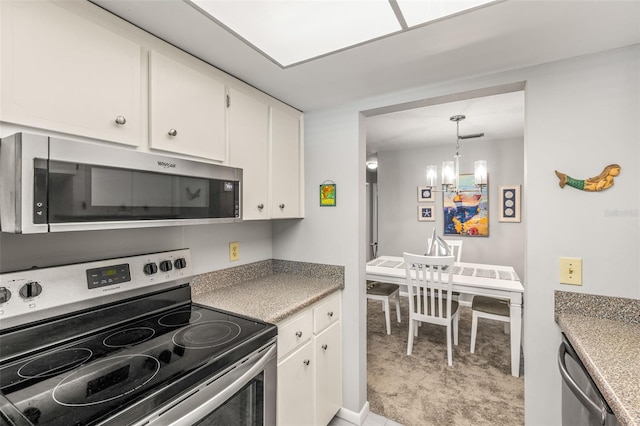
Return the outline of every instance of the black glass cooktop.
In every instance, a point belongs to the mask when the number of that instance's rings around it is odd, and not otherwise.
[[[157,309],[154,313],[145,315],[139,309],[162,306],[157,300],[168,300],[166,292],[153,298],[140,299],[126,307],[116,306],[15,331],[0,336],[0,344],[9,352],[2,354],[3,363],[0,367],[0,390],[5,398],[34,425],[88,425],[98,423],[133,405],[143,414],[162,404],[207,377],[212,377],[265,344],[277,334],[275,326],[214,310],[197,304],[187,303]],[[127,316],[135,318],[127,322],[122,319]],[[63,335],[54,338],[54,332]]]

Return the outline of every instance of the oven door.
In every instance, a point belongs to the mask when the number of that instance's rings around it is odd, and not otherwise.
[[[276,426],[276,389],[277,371],[276,346],[275,342],[233,365],[221,376],[206,382],[178,397],[170,403],[161,407],[150,415],[133,424],[135,426],[149,425],[162,426],[207,425],[268,426]]]

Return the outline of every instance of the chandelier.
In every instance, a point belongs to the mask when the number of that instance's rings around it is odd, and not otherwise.
[[[456,144],[454,157],[453,161],[443,161],[442,166],[441,184],[443,192],[452,192],[457,193],[464,192],[460,187],[460,179],[459,160],[461,156],[460,151],[460,141],[464,139],[483,137],[485,133],[470,134],[461,136],[459,130],[460,121],[465,119],[466,115],[455,115],[450,117],[450,120],[456,123]],[[474,183],[481,191],[487,184],[487,162],[484,160],[477,160],[474,164]],[[437,165],[428,165],[426,170],[427,184],[434,190],[436,185],[437,173]]]

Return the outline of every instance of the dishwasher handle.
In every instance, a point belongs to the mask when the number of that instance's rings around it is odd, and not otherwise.
[[[605,426],[607,413],[604,404],[599,405],[591,399],[586,394],[578,385],[568,372],[565,359],[565,353],[576,361],[579,366],[582,365],[573,349],[570,347],[563,341],[560,345],[558,353],[558,364],[561,376],[568,387],[588,411],[595,415],[600,417],[600,423]]]

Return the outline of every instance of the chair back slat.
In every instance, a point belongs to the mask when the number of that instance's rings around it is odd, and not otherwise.
[[[455,256],[425,256],[408,253],[404,253],[404,263],[406,271],[406,282],[408,291],[410,310],[417,319],[438,324],[446,324],[451,314],[451,298],[453,274],[449,273],[445,268],[451,267],[455,261]]]

